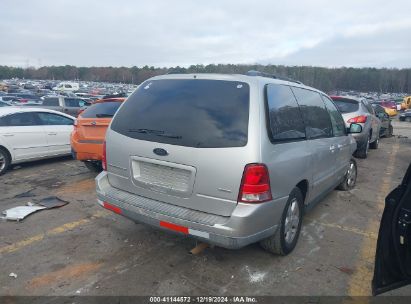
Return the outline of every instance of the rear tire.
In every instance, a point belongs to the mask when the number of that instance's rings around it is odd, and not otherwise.
[[[94,172],[98,173],[102,171],[103,170],[101,162],[95,161],[84,161],[85,166],[92,172]]]
[[[391,125],[390,124],[388,133],[387,137],[392,137],[393,135],[393,126]]]
[[[6,149],[2,148],[0,148],[0,175],[3,175],[8,169],[10,167],[11,161],[10,155]]]
[[[291,192],[282,214],[280,225],[274,235],[265,239],[260,242],[261,247],[267,251],[275,254],[285,256],[292,252],[296,246],[301,229],[304,207],[303,196],[300,189],[296,187]]]
[[[373,149],[378,149],[379,145],[379,141],[380,137],[378,136],[374,142],[370,143],[370,148]]]
[[[348,168],[343,180],[337,188],[338,189],[343,191],[347,191],[353,189],[355,186],[357,178],[357,166],[356,161],[352,158],[350,161],[349,168]]]
[[[370,139],[369,136],[365,144],[361,145],[363,146],[359,148],[358,147],[354,154],[355,157],[363,159],[366,159],[368,155],[370,142]]]

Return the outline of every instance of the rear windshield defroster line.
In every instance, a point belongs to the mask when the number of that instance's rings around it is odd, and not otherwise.
[[[193,79],[165,79],[145,82],[127,100],[117,113],[111,125],[112,130],[128,137],[142,140],[190,147],[207,148],[240,147],[247,145],[248,135],[249,105],[250,93],[249,85],[243,82],[233,81]]]

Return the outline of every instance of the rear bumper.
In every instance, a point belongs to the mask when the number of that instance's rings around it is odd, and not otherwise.
[[[211,214],[173,205],[139,196],[113,187],[109,184],[107,172],[102,172],[96,178],[96,187],[98,200],[99,204],[136,222],[143,223],[171,232],[182,234],[192,237],[211,244],[230,249],[236,249],[259,241],[272,235],[276,232],[285,205],[289,197],[285,197],[261,204],[247,204],[239,203],[233,212],[231,216],[227,217]],[[187,230],[178,232],[164,226],[170,225],[177,225]],[[104,206],[104,202],[112,206]]]
[[[100,161],[102,160],[103,148],[103,142],[95,142],[91,141],[90,143],[82,143],[72,138],[71,143],[72,151],[74,151],[75,157],[75,159],[83,161],[92,160]]]

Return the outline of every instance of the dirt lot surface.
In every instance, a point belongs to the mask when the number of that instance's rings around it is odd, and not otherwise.
[[[42,211],[31,215],[21,223],[0,221],[0,295],[250,295],[369,295],[373,268],[376,239],[385,196],[399,183],[411,159],[411,123],[394,122],[394,137],[381,139],[379,150],[371,150],[368,160],[358,160],[359,175],[356,188],[349,192],[334,191],[329,195],[305,217],[301,236],[296,249],[291,255],[284,257],[274,256],[262,250],[257,244],[236,251],[219,248],[208,248],[200,255],[190,255],[189,251],[197,244],[194,240],[158,231],[144,225],[138,224],[103,209],[97,205],[94,184],[95,174],[91,173],[79,162],[66,158],[24,164],[0,177],[0,211],[55,195],[71,203],[61,208]],[[411,295],[411,286],[392,293],[400,295]],[[18,278],[10,277],[9,273],[15,273]]]

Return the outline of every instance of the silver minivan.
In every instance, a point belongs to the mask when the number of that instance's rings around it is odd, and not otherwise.
[[[356,149],[356,142],[349,133],[361,132],[362,126],[354,123],[347,129],[340,113],[327,95],[300,83],[254,72],[249,75],[189,74],[158,76],[145,81],[120,107],[107,131],[103,164],[105,170],[96,177],[98,203],[107,209],[141,223],[145,223],[165,230],[193,237],[226,248],[238,248],[257,242],[270,252],[283,255],[290,253],[296,245],[300,231],[303,214],[336,187],[346,190],[353,188],[356,182],[357,166],[351,155]]]

